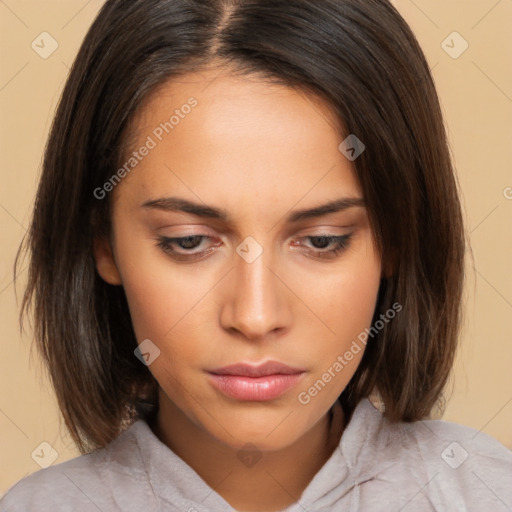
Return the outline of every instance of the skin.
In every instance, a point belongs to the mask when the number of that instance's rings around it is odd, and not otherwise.
[[[247,511],[279,510],[300,499],[300,495],[337,446],[345,426],[343,417],[331,424],[329,412],[353,375],[363,355],[363,349],[307,404],[300,403],[297,396],[312,386],[350,346],[359,333],[371,324],[381,277],[381,259],[377,252],[364,205],[291,224],[284,222],[291,211],[318,206],[342,197],[363,198],[352,163],[339,150],[341,128],[325,103],[314,96],[252,76],[238,77],[226,70],[212,69],[179,78],[165,84],[145,103],[132,123],[136,142],[131,149],[140,147],[157,127],[193,96],[199,103],[166,135],[157,145],[113,191],[112,234],[111,241],[96,239],[95,256],[98,272],[110,284],[124,286],[138,343],[150,338],[161,353],[148,367],[160,385],[160,409],[152,428],[156,435],[235,508]],[[297,386],[278,398],[266,402],[240,401],[226,396],[212,386],[205,371],[239,362],[262,362],[271,359],[306,370]],[[191,214],[140,207],[147,201],[172,195],[226,209],[233,221],[203,218]],[[204,253],[199,259],[180,262],[157,245],[159,236],[184,237],[204,234],[212,238],[172,248],[182,253]],[[336,242],[306,238],[327,233],[333,236],[352,234],[348,247],[340,254],[322,259],[314,254],[334,248]],[[250,235],[264,252],[249,264],[235,250]],[[236,456],[248,442],[256,446],[262,458],[250,468]]]

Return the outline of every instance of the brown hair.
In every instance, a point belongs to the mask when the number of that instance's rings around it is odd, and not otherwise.
[[[243,74],[254,74],[322,97],[346,128],[339,141],[353,132],[367,148],[353,163],[363,191],[377,247],[389,276],[381,281],[374,322],[397,301],[404,310],[381,329],[369,343],[355,375],[339,398],[349,418],[359,400],[377,389],[385,406],[385,415],[393,421],[412,421],[427,417],[441,399],[453,362],[460,326],[465,235],[456,182],[437,94],[427,62],[410,28],[388,0],[376,0],[107,0],[84,39],[63,91],[48,140],[30,229],[17,254],[16,267],[23,250],[30,252],[29,276],[20,319],[33,307],[36,344],[46,364],[66,425],[82,454],[107,444],[137,418],[147,418],[157,410],[157,381],[133,354],[137,345],[123,288],[106,284],[97,274],[92,248],[95,235],[110,233],[110,200],[100,200],[93,194],[118,170],[131,121],[151,92],[167,81],[218,61]]]

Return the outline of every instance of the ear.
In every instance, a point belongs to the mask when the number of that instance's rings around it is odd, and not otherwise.
[[[121,285],[122,283],[121,277],[114,259],[110,242],[106,237],[95,236],[93,251],[97,271],[104,281],[112,285]]]

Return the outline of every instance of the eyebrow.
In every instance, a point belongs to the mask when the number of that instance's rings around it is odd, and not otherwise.
[[[233,223],[226,209],[206,205],[177,197],[165,197],[160,199],[149,200],[141,205],[141,208],[168,211],[189,213],[199,217],[215,219],[221,220],[227,223]],[[353,207],[364,207],[365,203],[364,199],[359,197],[345,197],[308,209],[296,210],[290,213],[286,219],[286,223],[295,223],[307,219],[317,218],[328,214],[340,212]]]

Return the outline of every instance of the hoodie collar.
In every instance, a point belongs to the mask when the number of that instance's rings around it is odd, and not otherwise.
[[[371,478],[376,472],[376,464],[365,464],[370,455],[374,458],[376,445],[387,444],[386,431],[381,427],[384,419],[381,413],[366,397],[359,402],[343,432],[338,445],[329,458],[315,475],[303,492],[299,500],[281,512],[322,511],[358,486],[358,484]],[[146,421],[138,420],[128,429],[136,438],[139,454],[148,476],[150,488],[160,503],[159,511],[171,510],[170,505],[180,510],[199,512],[231,512],[235,510],[188,465],[155,435]],[[370,473],[365,473],[366,468],[374,468]],[[334,415],[341,413],[335,409]],[[368,452],[370,446],[374,448]]]

